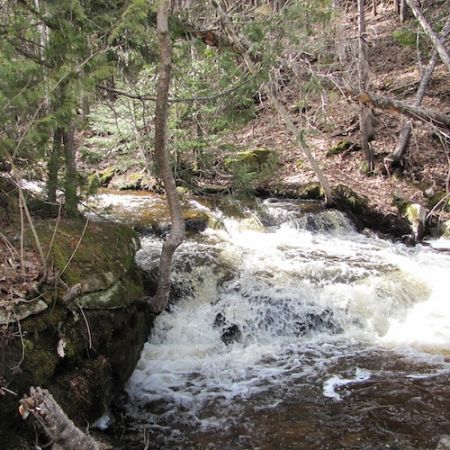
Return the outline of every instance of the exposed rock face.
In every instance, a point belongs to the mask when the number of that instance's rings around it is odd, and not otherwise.
[[[102,414],[114,396],[133,371],[154,319],[143,301],[143,284],[133,256],[138,247],[137,235],[127,226],[112,224],[89,224],[79,246],[67,268],[61,276],[62,281],[69,287],[80,284],[79,295],[66,304],[62,300],[67,290],[59,285],[45,287],[39,300],[48,306],[43,310],[37,310],[20,321],[20,330],[17,321],[3,330],[0,342],[1,355],[0,364],[0,381],[18,396],[9,395],[0,397],[0,448],[17,448],[8,439],[26,429],[24,424],[17,414],[18,400],[32,385],[49,389],[69,417],[82,427]],[[64,222],[59,225],[54,245],[50,252],[54,265],[61,271],[71,257],[82,234],[84,223]],[[37,227],[43,244],[48,246],[54,229],[46,222]]]

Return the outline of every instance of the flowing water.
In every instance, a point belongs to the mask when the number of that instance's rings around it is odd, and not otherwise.
[[[184,243],[177,252],[170,309],[159,316],[135,371],[127,385],[126,410],[136,429],[145,433],[151,448],[208,449],[434,449],[443,435],[450,434],[450,299],[449,294],[450,254],[425,246],[411,248],[356,233],[347,219],[337,211],[312,213],[292,202],[265,201],[257,213],[250,212],[239,218],[228,217],[218,210],[210,211],[216,225]],[[137,258],[139,265],[149,273],[155,270],[162,243],[160,238],[150,235],[143,238]],[[444,240],[433,244],[448,245]]]

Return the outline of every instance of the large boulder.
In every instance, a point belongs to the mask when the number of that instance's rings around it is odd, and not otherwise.
[[[0,398],[0,448],[20,448],[15,439],[27,430],[17,411],[19,399],[34,385],[49,389],[71,419],[83,427],[100,416],[133,371],[151,327],[153,319],[143,298],[143,285],[134,257],[139,244],[138,237],[132,229],[123,225],[90,223],[85,230],[83,222],[63,221],[59,223],[53,240],[55,222],[36,223],[36,229],[45,252],[60,275],[61,281],[41,287],[37,299],[24,299],[23,303],[44,304],[44,307],[29,310],[29,314],[20,319],[14,310],[12,316],[17,319],[1,328],[0,343],[2,357],[0,361],[0,387],[5,386],[18,396],[6,394]],[[75,296],[67,296],[67,292],[75,292]]]

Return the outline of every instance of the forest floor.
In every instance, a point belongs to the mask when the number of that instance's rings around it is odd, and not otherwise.
[[[292,59],[300,62],[290,68],[290,78],[279,85],[279,96],[332,186],[346,185],[358,194],[367,197],[370,205],[385,214],[398,213],[394,198],[421,204],[430,209],[447,193],[450,180],[450,134],[448,130],[439,132],[433,125],[413,120],[413,133],[402,170],[388,175],[383,161],[395,148],[401,131],[408,118],[393,111],[373,109],[375,136],[371,144],[375,159],[375,170],[369,174],[364,172],[364,156],[360,148],[359,115],[359,102],[342,92],[357,86],[357,58],[358,52],[357,9],[353,1],[349,3],[348,9],[335,24],[337,28],[328,47],[323,45],[327,38],[319,35],[316,53],[311,60],[300,61],[298,48],[291,49]],[[317,180],[301,149],[287,130],[283,120],[273,109],[266,98],[256,106],[255,116],[244,125],[222,135],[218,144],[208,149],[210,156],[215,162],[204,170],[189,170],[186,181],[178,171],[179,180],[200,188],[193,190],[202,191],[202,187],[232,188],[234,175],[226,167],[226,158],[233,158],[233,152],[242,150],[267,149],[275,152],[277,163],[251,180],[262,192],[293,192],[298,187]],[[369,7],[367,13],[367,32],[369,48],[370,91],[412,104],[420,81],[422,71],[428,63],[431,51],[429,41],[413,17],[402,24],[394,10],[391,2],[380,2],[376,16]],[[439,60],[422,105],[440,112],[449,113],[450,95],[450,73]],[[144,151],[140,148],[127,154],[131,164],[122,170],[123,164],[114,160],[114,151],[107,150],[111,157],[103,157],[98,165],[87,164],[80,159],[80,166],[87,174],[116,166],[120,176],[128,171],[131,178],[145,171]],[[425,15],[434,26],[442,17],[446,7],[450,12],[450,0],[429,0],[424,7]],[[94,129],[79,136],[79,144],[95,150],[97,142],[104,142],[112,132],[98,133]],[[304,91],[305,84],[315,84],[324,77],[335,82],[345,90],[319,88]],[[330,155],[330,150],[338,145],[351,146],[346,150]],[[158,187],[154,179],[140,185],[149,189]],[[441,220],[448,220],[450,212],[438,210]],[[181,158],[188,158],[187,164],[197,165],[185,153]],[[246,178],[239,181],[246,188]],[[109,187],[117,188],[118,184],[110,183]],[[189,120],[185,128],[192,126]],[[98,140],[89,142],[92,137]]]
[[[401,130],[407,118],[397,113],[384,110],[374,110],[375,139],[371,143],[375,158],[375,171],[369,176],[362,171],[364,156],[361,150],[349,150],[327,157],[327,152],[342,140],[357,145],[360,141],[358,103],[342,96],[331,95],[322,92],[304,99],[309,102],[305,114],[291,113],[291,117],[300,129],[308,130],[307,141],[315,156],[332,185],[343,184],[369,199],[370,204],[385,213],[398,211],[392,201],[395,196],[428,206],[429,202],[424,193],[429,188],[428,195],[446,191],[450,160],[450,140],[444,142],[432,126],[414,120],[414,129],[404,169],[401,176],[388,177],[382,160],[394,150]],[[380,7],[376,16],[369,12],[367,18],[369,48],[371,91],[413,104],[416,90],[421,76],[416,45],[401,46],[393,37],[393,30],[414,28],[411,23],[405,23],[402,27],[390,4]],[[267,183],[299,184],[315,180],[315,176],[299,147],[295,145],[294,139],[286,130],[282,118],[272,111],[268,103],[260,108],[259,115],[242,129],[234,133],[231,139],[234,143],[252,148],[259,147],[275,149],[280,163],[276,175]],[[444,65],[440,63],[435,70],[422,105],[441,112],[450,112],[450,75]],[[283,100],[290,111],[294,111],[299,97],[287,89]],[[353,35],[357,18],[356,13],[348,15],[343,31],[347,35]],[[428,56],[422,51],[421,59],[424,67],[428,62]]]

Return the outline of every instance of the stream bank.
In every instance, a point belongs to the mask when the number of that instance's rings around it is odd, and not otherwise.
[[[47,388],[72,420],[82,428],[96,420],[107,408],[133,371],[153,322],[153,317],[142,299],[144,295],[141,275],[133,258],[140,244],[137,234],[126,225],[110,223],[91,223],[62,219],[58,224],[53,220],[36,220],[35,225],[43,250],[48,253],[57,281],[41,285],[33,297],[12,302],[0,311],[1,328],[0,345],[1,350],[0,377],[3,386],[17,395],[7,393],[0,397],[0,447],[7,449],[30,448],[27,443],[36,440],[32,426],[22,420],[18,412],[18,401],[33,386]],[[34,246],[29,229],[26,234],[26,246]],[[70,298],[69,292],[77,292],[76,297]],[[9,241],[14,242],[15,236],[11,232]]]

